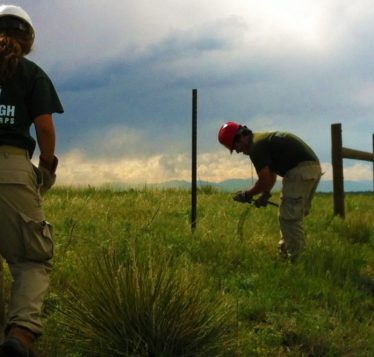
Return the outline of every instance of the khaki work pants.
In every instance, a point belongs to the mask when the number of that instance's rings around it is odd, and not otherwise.
[[[8,263],[13,279],[10,301],[8,325],[15,324],[26,327],[36,334],[41,334],[42,330],[41,319],[41,312],[43,301],[49,285],[49,275],[51,268],[51,261],[53,254],[52,227],[45,220],[41,197],[39,192],[40,182],[38,169],[31,164],[27,151],[12,147],[0,146],[0,253]]]
[[[303,224],[304,217],[308,215],[311,207],[311,203],[322,174],[320,164],[313,161],[307,161],[302,163],[287,172],[283,179],[283,185],[281,195],[281,202],[279,210],[279,219],[281,235],[281,239],[279,243],[279,250],[280,254],[293,260],[298,256],[305,247],[305,236]]]

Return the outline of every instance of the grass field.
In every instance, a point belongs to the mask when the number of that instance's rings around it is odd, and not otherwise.
[[[296,264],[281,261],[276,253],[279,234],[276,207],[258,209],[233,202],[230,195],[207,187],[198,193],[198,222],[194,234],[190,228],[190,192],[174,190],[142,190],[116,191],[108,189],[71,189],[57,188],[48,193],[45,200],[46,217],[55,227],[55,256],[51,287],[45,306],[45,334],[38,344],[48,357],[72,356],[325,356],[374,356],[374,196],[370,194],[346,194],[346,221],[332,216],[332,195],[319,194],[315,197],[311,214],[305,221],[308,248]],[[246,210],[246,218],[238,228],[239,220]]]

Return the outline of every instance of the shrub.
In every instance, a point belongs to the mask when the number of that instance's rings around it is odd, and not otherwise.
[[[70,287],[63,300],[59,322],[67,337],[67,342],[70,340],[87,356],[220,356],[229,350],[231,345],[230,331],[231,327],[230,310],[226,303],[212,296],[202,283],[200,276],[187,270],[175,270],[168,260],[158,257],[158,260],[133,253],[129,258],[122,261],[114,254],[108,252],[95,258],[92,263],[86,265],[85,272],[78,277],[78,285]]]

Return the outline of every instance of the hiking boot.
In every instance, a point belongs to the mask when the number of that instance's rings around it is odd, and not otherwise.
[[[289,256],[287,249],[287,246],[284,240],[280,240],[278,244],[278,253],[281,258],[285,260],[288,260]]]
[[[15,325],[12,325],[6,335],[4,343],[0,347],[0,357],[38,357],[38,355],[35,344],[36,336],[31,331],[26,328]]]
[[[278,254],[281,259],[281,260],[286,261],[290,261],[288,262],[294,263],[296,262],[298,258],[298,254],[291,254],[287,248],[287,246],[284,240],[281,240],[278,244]]]

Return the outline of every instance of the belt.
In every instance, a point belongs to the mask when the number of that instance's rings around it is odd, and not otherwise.
[[[5,153],[9,154],[14,155],[28,156],[28,151],[25,149],[13,146],[7,145],[0,145],[0,153]]]

